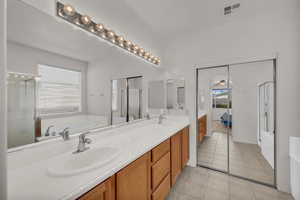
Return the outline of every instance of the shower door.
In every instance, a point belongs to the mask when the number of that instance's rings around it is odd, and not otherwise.
[[[26,79],[22,76],[17,74],[10,73],[7,82],[7,118],[7,138],[8,148],[11,148],[28,144],[34,143],[35,141],[35,79]]]

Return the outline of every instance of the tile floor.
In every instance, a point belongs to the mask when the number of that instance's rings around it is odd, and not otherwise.
[[[266,183],[273,184],[274,180],[273,177],[273,169],[261,154],[259,146],[254,144],[249,144],[243,143],[233,142],[230,135],[229,144],[230,173],[245,177]],[[204,141],[199,145],[198,150],[198,164],[222,170],[227,172],[227,134],[223,132],[220,128],[216,130],[221,132],[213,132],[212,136],[208,137],[205,137]]]
[[[186,167],[181,174],[178,179],[175,185],[172,189],[166,200],[293,200],[292,196],[286,193],[280,192],[272,188],[267,187],[262,185],[256,184],[243,180],[218,172],[199,167]]]

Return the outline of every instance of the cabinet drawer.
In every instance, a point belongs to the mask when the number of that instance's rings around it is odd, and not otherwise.
[[[97,186],[76,200],[115,200],[115,176],[113,176]]]
[[[167,176],[162,182],[159,186],[152,194],[152,200],[165,200],[165,199],[169,193],[171,186],[170,187],[171,183],[170,183],[171,181],[170,174],[167,175]]]
[[[152,162],[156,162],[158,160],[165,154],[170,151],[170,139],[169,139],[165,141],[160,144],[151,151],[151,160]]]
[[[152,189],[155,190],[166,175],[170,173],[170,152],[169,152],[166,154],[158,161],[152,166]]]

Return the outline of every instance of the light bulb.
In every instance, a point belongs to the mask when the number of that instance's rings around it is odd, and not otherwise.
[[[135,52],[138,52],[139,48],[139,46],[138,45],[134,45],[133,49],[134,49]]]
[[[130,50],[132,45],[132,43],[131,42],[127,40],[125,44],[128,50]]]
[[[123,44],[124,40],[125,39],[121,36],[118,36],[117,39],[120,44]]]
[[[81,20],[82,24],[87,25],[89,25],[91,22],[91,18],[87,15],[83,15],[82,17],[81,15]]]
[[[115,33],[114,32],[110,30],[111,31],[107,31],[107,34],[108,38],[112,39],[113,37],[114,39]]]
[[[143,56],[145,51],[143,50],[145,49],[141,48],[139,50],[139,55],[142,56]]]
[[[102,33],[105,29],[103,24],[96,24],[95,27],[96,31],[101,33],[101,31]]]
[[[67,4],[65,5],[64,5],[63,9],[63,13],[66,15],[71,17],[75,15],[76,11],[75,11],[74,7],[70,6],[72,5]]]
[[[144,59],[145,57],[147,59],[150,55],[149,51],[148,53],[147,51],[144,55]]]

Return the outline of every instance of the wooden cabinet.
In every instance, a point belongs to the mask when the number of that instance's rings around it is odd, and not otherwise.
[[[115,200],[115,176],[113,176],[97,186],[79,198],[77,199],[80,200]]]
[[[189,159],[189,129],[187,126],[170,138],[160,144],[118,172],[112,177],[97,186],[79,198],[78,200],[153,200],[165,200],[171,188],[175,183],[182,170],[186,165]]]
[[[157,161],[164,155],[168,152],[170,151],[170,139],[167,139],[167,140],[163,142],[153,149],[152,150],[151,158],[152,162],[156,162]]]
[[[117,186],[116,196],[117,200],[150,200],[151,190],[151,165],[151,160],[150,152],[149,152],[144,155],[117,173],[116,178],[116,188]]]
[[[187,127],[183,129],[181,137],[181,144],[182,150],[181,148],[182,154],[181,153],[182,160],[182,168],[184,168],[189,160],[189,128]]]
[[[175,184],[177,179],[181,172],[182,167],[181,154],[181,138],[182,132],[180,131],[171,137],[171,182],[172,186]]]
[[[152,190],[155,190],[166,176],[170,173],[170,152],[166,153],[161,159],[154,164],[153,164],[151,172],[152,172]]]
[[[207,116],[206,115],[202,116],[202,117],[198,119],[198,142],[202,142],[206,134],[207,124]]]
[[[152,194],[152,200],[165,200],[165,199],[168,195],[171,188],[171,178],[169,173],[163,180],[162,182],[159,186]]]

